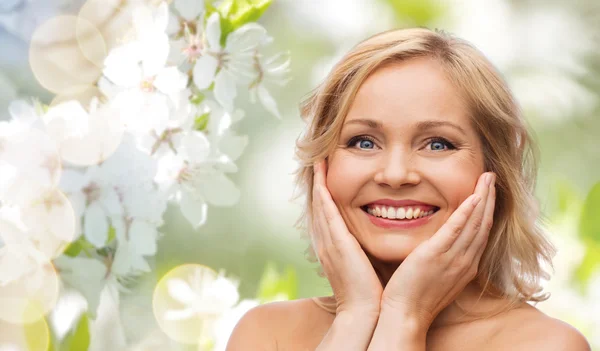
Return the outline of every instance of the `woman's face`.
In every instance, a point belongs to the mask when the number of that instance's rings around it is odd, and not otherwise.
[[[393,63],[378,69],[361,86],[347,114],[335,152],[328,159],[327,186],[349,229],[355,236],[365,251],[379,260],[387,262],[401,262],[419,244],[433,235],[468,196],[473,193],[478,178],[484,171],[484,162],[480,140],[468,117],[468,112],[457,91],[445,77],[441,67],[432,59],[421,58],[399,63]],[[382,204],[383,199],[401,201]],[[382,218],[383,214],[397,219]],[[414,216],[416,211],[418,218],[406,219]]]

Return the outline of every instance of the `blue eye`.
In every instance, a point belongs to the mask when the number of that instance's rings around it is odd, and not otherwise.
[[[447,140],[443,138],[432,138],[434,139],[430,139],[428,146],[430,146],[430,150],[435,151],[440,151],[456,149],[456,147],[451,143]]]
[[[353,147],[357,144],[359,145],[359,149],[365,149],[363,148],[369,149],[374,148],[375,144],[375,142],[371,137],[365,136],[358,136],[351,138],[348,142],[347,147]]]

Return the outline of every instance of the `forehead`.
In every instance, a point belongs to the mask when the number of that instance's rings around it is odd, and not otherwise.
[[[443,120],[466,126],[469,122],[468,111],[459,92],[447,78],[441,64],[430,58],[417,58],[401,62],[393,62],[380,67],[367,78],[360,87],[348,112],[347,119],[358,118],[371,118],[376,119],[389,126],[398,125],[404,126],[408,123],[426,120]]]

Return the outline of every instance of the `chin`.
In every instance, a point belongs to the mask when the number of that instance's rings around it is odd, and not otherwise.
[[[391,235],[384,235],[377,238],[370,238],[371,242],[366,245],[363,245],[364,250],[372,257],[382,262],[391,263],[401,263],[417,246],[423,242],[423,240],[416,239],[415,237],[408,237],[395,235],[389,234]]]

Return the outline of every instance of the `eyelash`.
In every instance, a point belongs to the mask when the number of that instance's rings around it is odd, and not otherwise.
[[[444,144],[448,148],[442,151],[453,150],[457,148],[451,143],[451,142],[446,139],[442,137],[432,137],[427,140],[428,142],[427,146],[428,145],[432,143],[437,142]],[[375,144],[375,140],[371,137],[366,135],[359,135],[361,136],[356,136],[351,138],[347,143],[347,147],[352,147],[359,141],[366,140],[370,141],[374,144]],[[441,150],[430,150],[433,151],[439,151]]]

